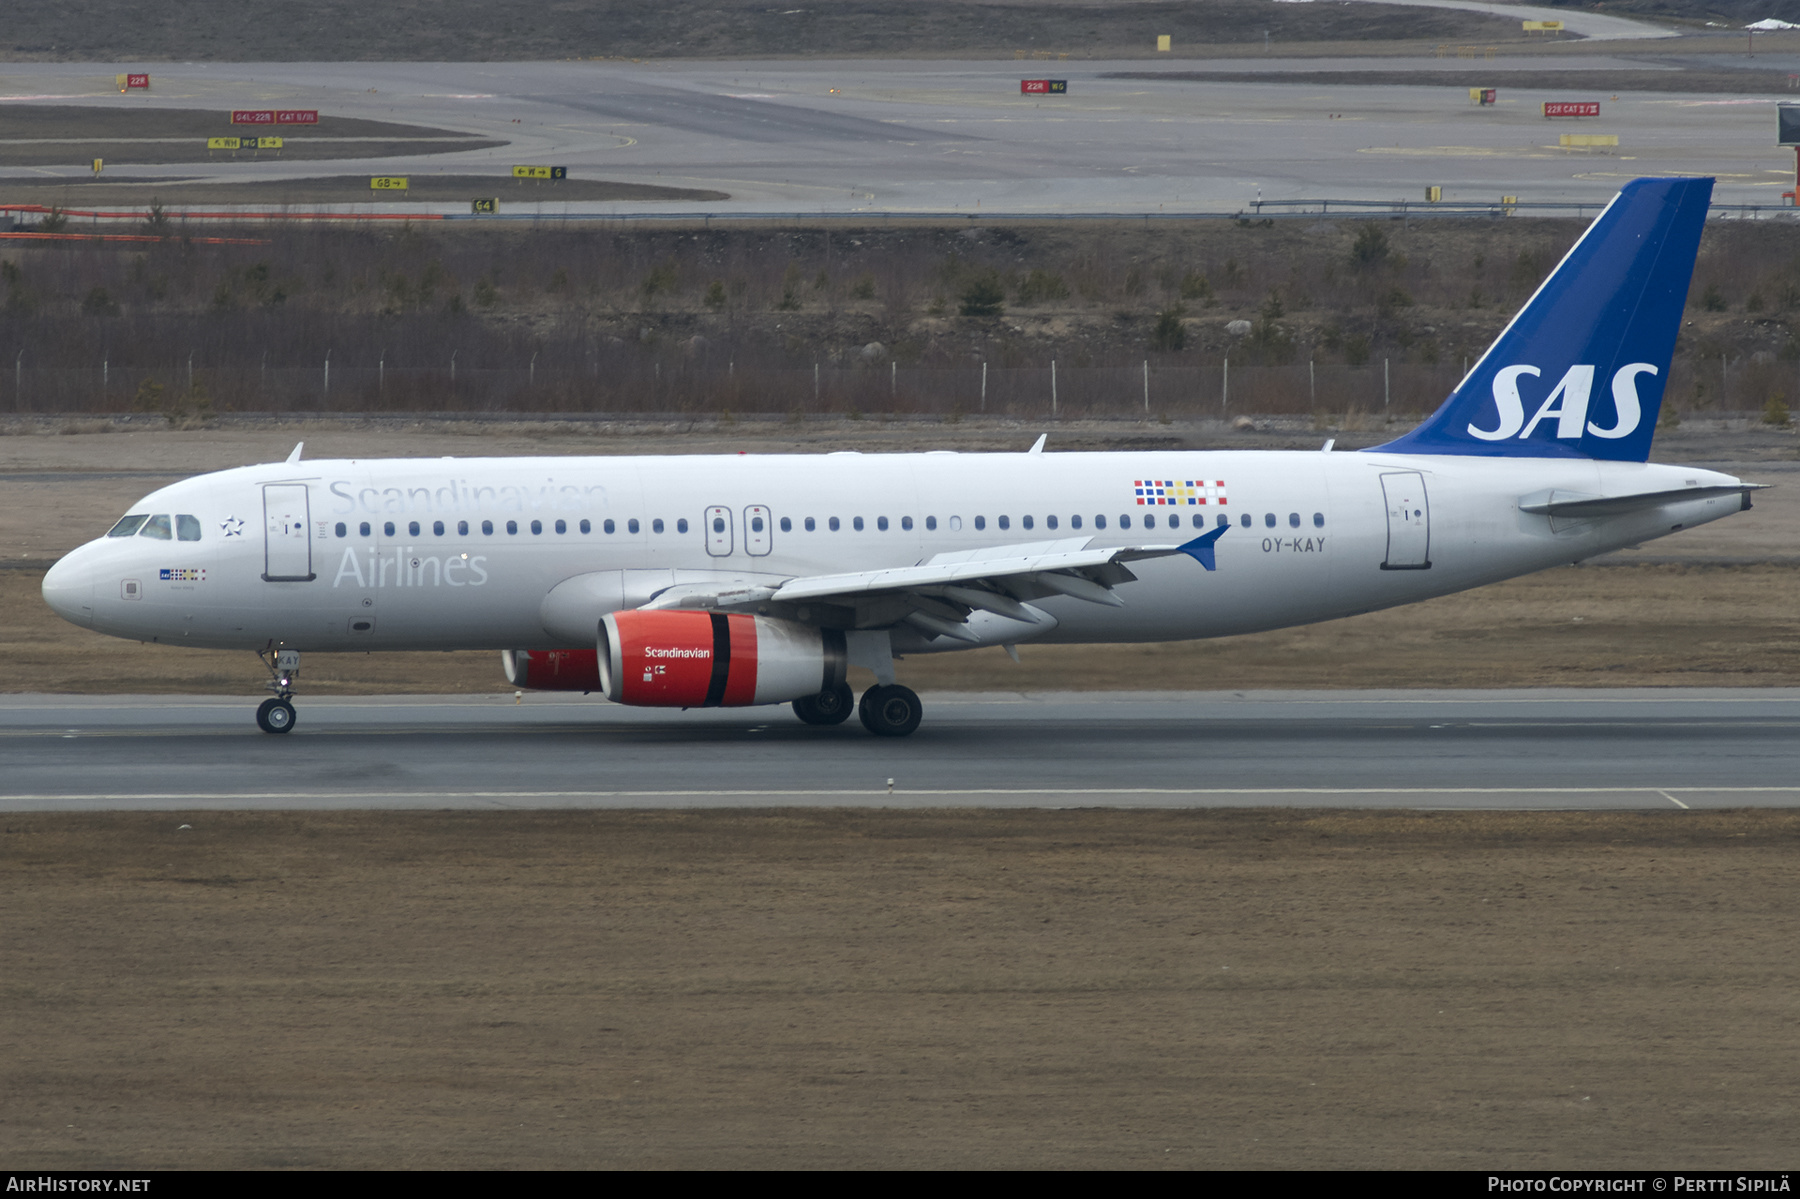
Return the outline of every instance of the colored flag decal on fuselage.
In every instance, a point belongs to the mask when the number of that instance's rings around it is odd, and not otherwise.
[[[1224,481],[1184,480],[1134,480],[1136,504],[1142,506],[1225,506],[1227,501]]]

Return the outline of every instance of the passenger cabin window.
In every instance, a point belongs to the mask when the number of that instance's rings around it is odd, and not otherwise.
[[[839,531],[840,527],[840,523],[839,518],[834,516],[828,519],[828,527],[831,532]]]
[[[172,540],[170,515],[162,514],[150,517],[143,526],[139,535],[148,538],[160,540]]]
[[[555,520],[554,529],[557,534],[566,534],[567,530],[567,526],[566,521],[562,519]]]
[[[408,524],[409,535],[415,537],[420,535],[421,528],[419,522],[413,521]]]
[[[134,536],[142,526],[149,518],[147,514],[125,515],[106,535],[114,538]]]
[[[1119,522],[1120,529],[1131,529],[1131,518],[1129,514],[1120,515]]]
[[[541,535],[543,530],[542,521],[533,519],[530,523],[530,530],[533,535]]]
[[[582,534],[587,534],[591,533],[591,522],[587,519],[582,519],[579,524],[579,529]]]
[[[1301,521],[1299,513],[1290,513],[1288,520],[1289,526],[1296,529],[1301,526]]]
[[[389,537],[395,536],[396,528],[393,521],[384,522],[384,535]]]
[[[997,518],[998,529],[1005,530],[1010,529],[1010,517],[1003,515]]]
[[[782,532],[787,533],[792,531],[792,525],[791,518],[785,517],[780,518],[779,525]]]
[[[1251,514],[1247,513],[1241,515],[1240,520],[1241,526],[1245,528],[1251,528],[1253,525],[1253,518]]]
[[[1273,513],[1266,513],[1264,519],[1265,527],[1272,528],[1276,527],[1277,523],[1277,516]]]
[[[859,532],[864,530],[864,521],[861,516],[853,517],[853,529]]]
[[[484,535],[492,535],[494,530],[493,524],[491,520],[483,520],[481,526],[481,530]]]
[[[457,532],[459,536],[467,536],[469,533],[469,523],[466,520],[457,522]]]
[[[506,532],[510,535],[516,535],[518,531],[518,527],[517,522],[513,520],[506,521]]]
[[[677,532],[683,534],[689,532],[689,521],[685,518],[678,518],[677,523]]]
[[[201,524],[197,517],[187,514],[176,515],[176,528],[178,540],[196,542],[202,539]]]
[[[889,522],[886,516],[877,517],[877,530],[886,532],[889,527]]]
[[[361,522],[359,526],[359,535],[365,538],[371,536],[371,524],[368,522]]]
[[[1312,519],[1314,527],[1320,528],[1324,527],[1325,519],[1322,513],[1314,513]]]
[[[903,531],[912,531],[914,524],[912,516],[905,516],[901,518],[901,526]]]
[[[1022,517],[1022,527],[1026,530],[1031,530],[1034,526],[1033,516],[1027,515]]]
[[[1075,530],[1081,530],[1083,523],[1082,517],[1078,514],[1071,517],[1071,528]]]
[[[445,535],[446,529],[444,522],[440,521],[433,521],[433,532],[434,536],[441,537]]]
[[[816,531],[816,525],[815,518],[808,516],[804,521],[804,529],[809,532]]]
[[[627,529],[630,534],[638,534],[640,531],[640,521],[636,518],[630,518],[627,523]]]
[[[603,521],[602,528],[603,532],[609,535],[614,534],[616,530],[616,526],[613,519],[609,518]]]
[[[928,531],[935,531],[937,527],[937,518],[934,516],[928,516],[925,522],[925,526]]]
[[[343,522],[337,522],[334,529],[336,537],[341,539],[347,537],[348,533],[348,526]]]
[[[1106,517],[1102,514],[1097,514],[1094,519],[1095,527],[1099,530],[1104,530],[1107,526]]]

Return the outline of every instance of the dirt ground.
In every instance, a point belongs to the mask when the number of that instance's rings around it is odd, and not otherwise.
[[[0,1147],[11,1168],[1124,1167],[1771,1169],[1790,1164],[1796,1118],[1800,973],[1792,947],[1800,815],[1780,812],[1605,814],[1371,814],[1308,812],[192,813],[6,816],[1,824]]]

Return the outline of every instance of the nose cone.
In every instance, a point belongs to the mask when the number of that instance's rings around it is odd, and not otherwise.
[[[78,560],[84,556],[78,551],[59,560],[47,573],[42,584],[43,598],[49,606],[65,619],[78,625],[91,627],[94,614],[94,573],[92,568]]]

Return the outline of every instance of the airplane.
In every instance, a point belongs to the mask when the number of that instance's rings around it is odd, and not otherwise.
[[[920,726],[920,697],[895,681],[896,657],[1030,643],[1109,643],[1207,638],[1323,621],[1440,596],[1641,543],[1749,508],[1755,485],[1714,471],[1647,462],[1713,183],[1712,179],[1636,179],[1618,193],[1436,412],[1403,436],[1366,450],[1047,453],[1043,436],[1027,452],[305,460],[248,466],[195,477],[148,494],[108,531],[56,562],[41,585],[46,603],[71,622],[118,638],[258,652],[272,677],[256,720],[266,733],[291,732],[301,652],[495,649],[514,688],[595,691],[620,704],[685,708],[789,704],[802,722],[828,727],[856,712],[871,734],[904,737]],[[846,677],[850,665],[875,675],[858,703]]]

